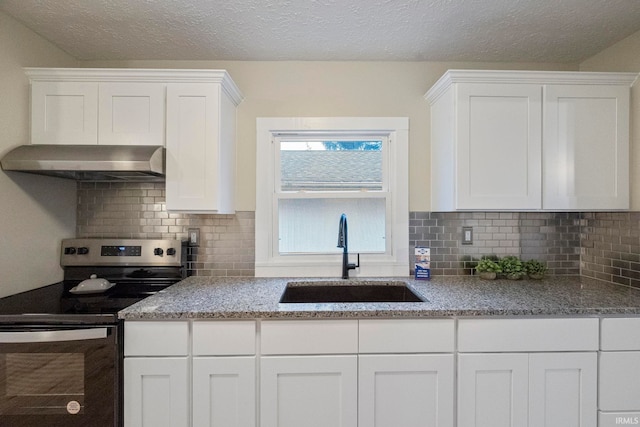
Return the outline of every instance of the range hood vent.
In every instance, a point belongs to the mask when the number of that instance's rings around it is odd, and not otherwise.
[[[34,144],[19,146],[7,153],[0,161],[2,169],[6,171],[17,171],[58,177],[82,181],[164,181],[165,171],[165,150],[163,146],[134,145],[38,145]]]

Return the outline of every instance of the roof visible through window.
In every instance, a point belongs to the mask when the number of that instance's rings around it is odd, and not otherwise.
[[[370,140],[366,141],[280,141],[280,165],[281,191],[379,191],[383,189],[382,165],[383,159],[382,152],[383,140]]]

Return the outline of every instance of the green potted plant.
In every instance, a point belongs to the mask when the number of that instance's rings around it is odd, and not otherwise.
[[[502,272],[501,268],[499,264],[493,260],[488,258],[482,258],[477,264],[475,268],[479,275],[483,279],[492,280],[496,278],[497,274],[498,273]]]
[[[543,263],[537,260],[533,259],[524,263],[525,270],[529,278],[533,279],[538,280],[543,278],[548,269]]]
[[[524,265],[522,261],[518,257],[514,256],[507,256],[499,260],[499,264],[502,271],[508,279],[515,280],[521,279],[526,273]]]

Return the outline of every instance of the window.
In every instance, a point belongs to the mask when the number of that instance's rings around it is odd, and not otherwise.
[[[283,135],[274,138],[278,169],[276,177],[275,194],[278,207],[278,253],[283,254],[306,253],[335,253],[339,251],[336,246],[336,225],[342,213],[346,213],[350,226],[349,247],[352,252],[365,252],[384,253],[386,249],[385,241],[386,231],[385,221],[388,180],[383,173],[383,153],[387,151],[388,137],[367,138],[361,135],[319,135]]]
[[[256,271],[256,276],[338,276],[341,268],[341,249],[336,247],[340,214],[345,213],[348,219],[349,253],[361,253],[361,268],[351,275],[372,276],[407,275],[409,271],[408,256],[408,118],[258,118],[257,125]]]

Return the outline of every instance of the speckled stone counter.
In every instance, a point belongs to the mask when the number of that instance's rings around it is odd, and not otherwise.
[[[193,276],[120,312],[119,317],[126,320],[150,320],[224,318],[244,319],[253,318],[346,318],[484,316],[539,316],[640,315],[640,290],[601,283],[589,283],[576,277],[553,277],[540,281],[513,281],[505,280],[485,281],[473,276],[447,277],[437,277],[429,281],[415,281],[410,278],[376,279],[381,281],[400,280],[407,282],[411,288],[428,301],[421,303],[365,303],[279,304],[279,299],[289,281],[307,281],[328,279],[248,278],[216,278]]]

